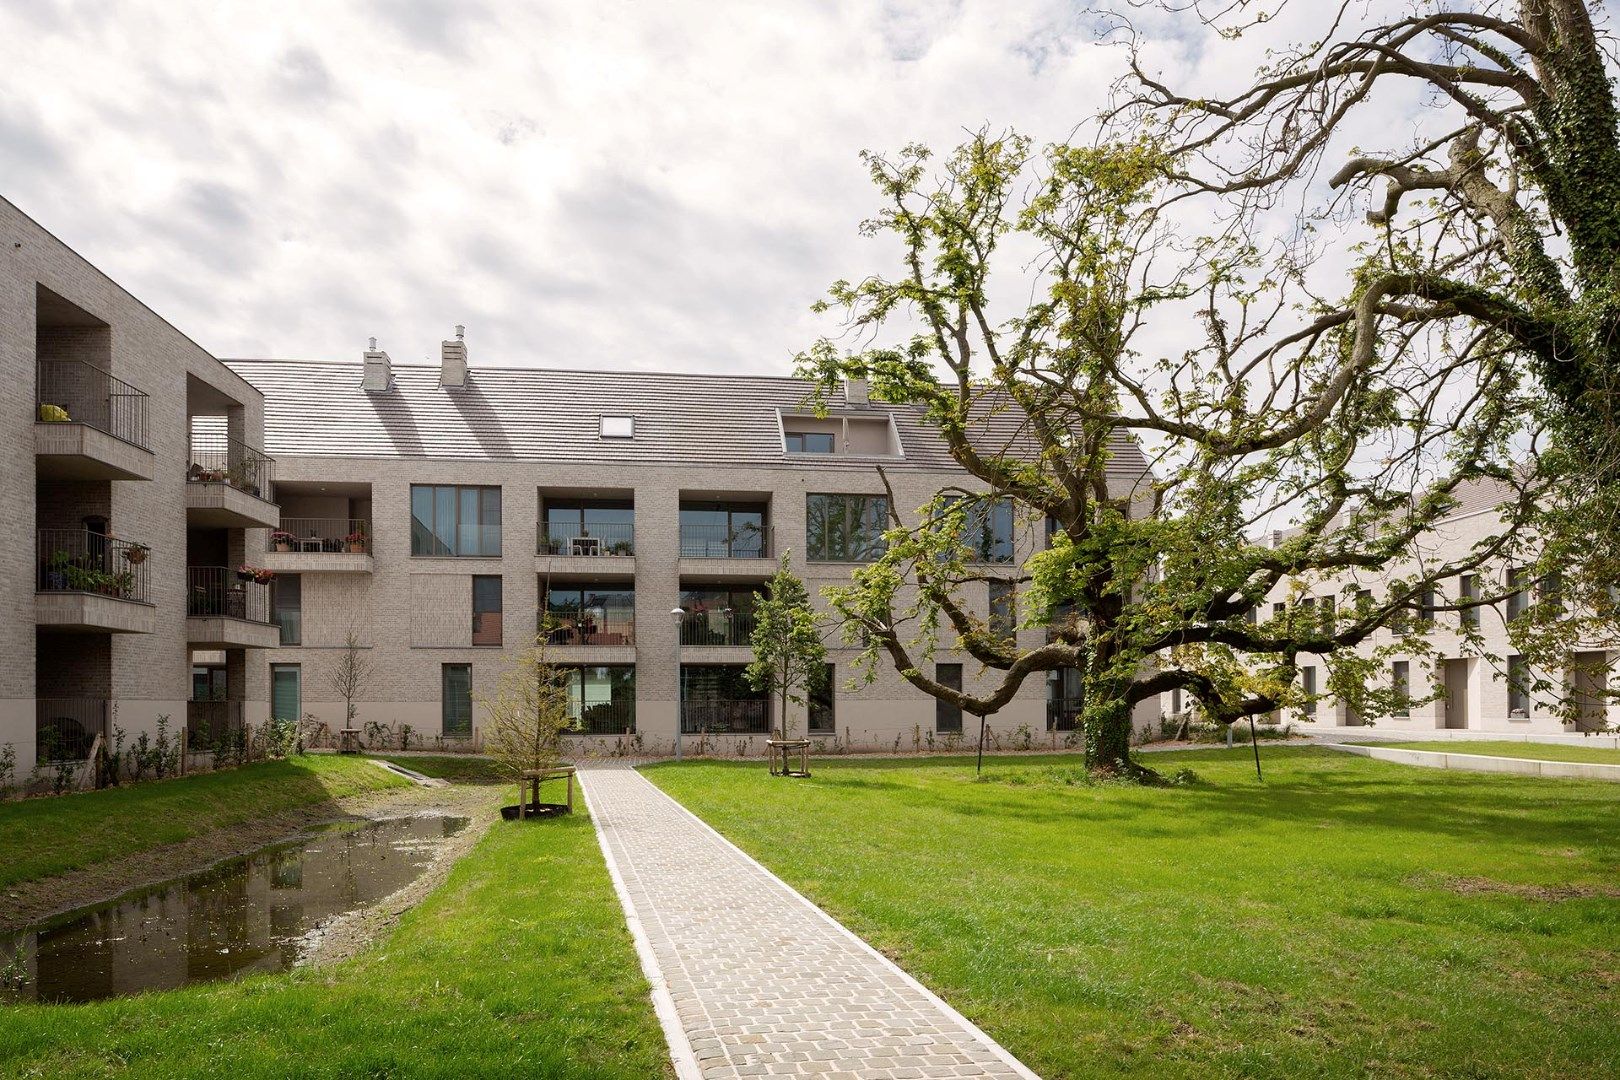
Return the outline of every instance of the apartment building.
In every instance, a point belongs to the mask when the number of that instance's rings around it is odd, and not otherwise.
[[[1433,662],[1415,655],[1394,655],[1385,663],[1384,688],[1404,688],[1413,700],[1403,714],[1377,720],[1380,732],[1488,732],[1541,735],[1595,731],[1620,721],[1620,708],[1608,702],[1605,675],[1617,657],[1597,642],[1576,653],[1569,671],[1545,672],[1532,668],[1509,641],[1508,624],[1534,604],[1561,601],[1546,587],[1529,584],[1530,572],[1516,563],[1489,564],[1445,583],[1412,617],[1437,655]],[[1419,548],[1426,562],[1434,564],[1464,557],[1477,543],[1500,532],[1497,508],[1508,499],[1506,488],[1483,480],[1460,489],[1456,508],[1422,539]],[[1288,714],[1286,718],[1308,729],[1362,726],[1364,722],[1344,702],[1329,696]],[[1313,586],[1300,595],[1286,582],[1271,595],[1262,617],[1290,603],[1304,603],[1326,613],[1345,601],[1343,580]],[[1537,679],[1559,686],[1578,703],[1579,719],[1567,723],[1547,697],[1530,689]],[[1323,657],[1301,656],[1301,685],[1308,693],[1326,692],[1327,666]],[[1505,602],[1452,611],[1435,608],[1506,594]],[[1364,648],[1367,652],[1390,644],[1396,634],[1380,629]],[[1379,596],[1382,581],[1369,576],[1352,584]],[[1477,646],[1467,640],[1476,631],[1481,638]]]
[[[277,715],[313,715],[338,728],[344,711],[329,676],[353,632],[373,672],[358,702],[359,720],[410,726],[420,740],[470,739],[483,722],[479,699],[491,693],[511,653],[532,643],[543,611],[551,659],[568,670],[580,749],[670,751],[677,741],[725,753],[762,752],[774,705],[744,680],[756,596],[784,554],[815,595],[876,554],[889,509],[885,475],[905,520],[947,486],[977,489],[914,409],[871,402],[856,383],[820,417],[809,408],[810,384],[794,378],[541,370],[471,365],[460,329],[433,365],[397,365],[375,343],[356,361],[227,360],[233,370],[265,395],[266,446],[276,461],[280,527],[251,558],[276,573],[271,594],[280,644],[254,656]],[[886,669],[864,684],[851,651],[835,639],[827,690],[788,718],[795,730],[858,748],[938,746],[978,734],[973,720],[921,693]],[[982,614],[1015,620],[1017,566],[1045,538],[1042,527],[1017,521],[1008,507],[984,515],[982,554],[990,581],[975,599]],[[1001,737],[1060,743],[1078,705],[1060,681],[1033,682],[990,724]],[[1110,469],[1118,498],[1129,498],[1147,469],[1139,450],[1123,443]],[[932,660],[936,677],[972,688],[984,675],[967,655],[944,650]],[[1016,440],[1011,416],[991,419],[985,439]],[[1157,718],[1156,705],[1143,704],[1141,723]],[[1045,631],[1021,630],[1033,646]]]
[[[8,384],[20,390],[3,412],[10,431],[0,479],[12,523],[0,555],[0,600],[10,615],[0,632],[7,660],[0,668],[0,745],[15,749],[17,779],[25,778],[38,761],[83,759],[98,736],[152,734],[165,716],[173,732],[268,714],[264,664],[249,658],[278,640],[265,585],[237,580],[234,570],[280,520],[273,489],[273,462],[262,453],[263,399],[257,390],[5,200],[0,199],[0,361]],[[191,672],[199,658],[220,671],[211,695],[196,694]],[[193,706],[192,698],[218,695],[218,701]]]

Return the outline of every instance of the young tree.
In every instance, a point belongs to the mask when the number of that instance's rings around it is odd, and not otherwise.
[[[788,705],[803,705],[815,681],[823,676],[827,650],[820,631],[818,619],[803,581],[789,569],[788,556],[784,553],[779,568],[768,582],[768,595],[757,602],[755,609],[755,628],[750,639],[755,659],[747,668],[748,681],[758,690],[774,693],[777,697],[779,722],[777,737],[785,740],[790,734]]]
[[[1331,657],[1329,688],[1372,716],[1380,706],[1355,647],[1398,613],[1419,608],[1446,582],[1510,551],[1544,481],[1534,463],[1542,404],[1495,333],[1455,339],[1435,327],[1390,330],[1383,348],[1306,298],[1305,282],[1242,238],[1189,236],[1160,211],[1177,157],[1149,137],[1096,146],[1054,145],[1037,157],[1026,138],[979,133],[932,173],[926,148],[865,157],[884,204],[862,230],[897,247],[898,273],[837,282],[820,310],[838,309],[857,348],[822,339],[800,357],[800,368],[828,393],[844,377],[869,379],[874,398],[919,409],[981,490],[922,508],[914,522],[895,515],[883,555],[829,595],[870,675],[885,660],[913,685],[976,716],[999,711],[1028,679],[1066,668],[1079,672],[1087,763],[1096,772],[1152,779],[1130,755],[1133,706],[1179,687],[1194,694],[1209,718],[1224,724],[1300,701],[1295,681],[1301,652]],[[963,536],[964,515],[984,499],[1010,499],[1024,524],[1051,537],[1014,575],[1025,626],[1047,627],[1046,643],[1027,648],[983,616],[984,576]],[[1419,538],[1456,506],[1458,493],[1483,482],[1499,486],[1504,504],[1501,527],[1458,556],[1441,560],[1423,554]],[[984,692],[959,691],[930,679],[922,662],[945,634],[997,678]],[[1260,610],[1269,594],[1296,581],[1328,591],[1337,603]],[[991,289],[1002,242],[1012,241],[1014,270],[1004,295]],[[1392,310],[1393,300],[1360,284],[1349,310]],[[1013,297],[1031,298],[1010,315],[998,315]]]
[[[499,678],[495,696],[480,700],[488,715],[484,746],[505,772],[518,782],[525,772],[550,770],[561,764],[561,735],[572,727],[569,711],[569,694],[563,673],[550,662],[545,632],[540,633],[533,645],[513,655]]]
[[[335,695],[343,700],[345,705],[345,728],[354,729],[357,715],[354,701],[366,691],[373,669],[372,658],[361,644],[358,630],[352,626],[346,633],[343,645],[326,671],[327,685]]]

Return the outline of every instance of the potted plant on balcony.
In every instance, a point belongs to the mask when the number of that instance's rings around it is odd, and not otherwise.
[[[267,584],[274,579],[275,575],[273,571],[266,568],[253,568],[253,579],[256,583],[263,584]]]
[[[145,562],[150,552],[150,548],[146,545],[139,543],[133,543],[124,549],[124,559],[132,565],[139,565]]]
[[[276,530],[271,533],[271,541],[276,552],[291,552],[294,546],[295,538],[292,533],[284,530]]]
[[[359,523],[355,530],[345,536],[345,541],[348,553],[366,553],[366,533],[364,523]]]

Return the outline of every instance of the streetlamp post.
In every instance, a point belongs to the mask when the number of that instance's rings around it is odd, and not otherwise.
[[[676,666],[676,721],[675,754],[677,761],[681,760],[683,755],[683,731],[684,727],[683,704],[682,668],[681,657],[683,623],[685,612],[682,607],[676,606],[670,613],[675,620],[676,636],[675,652]]]

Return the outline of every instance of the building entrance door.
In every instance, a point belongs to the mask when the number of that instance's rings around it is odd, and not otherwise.
[[[1446,693],[1444,704],[1444,727],[1448,729],[1465,729],[1470,726],[1468,692],[1468,680],[1470,661],[1464,659],[1444,660],[1444,682]]]

